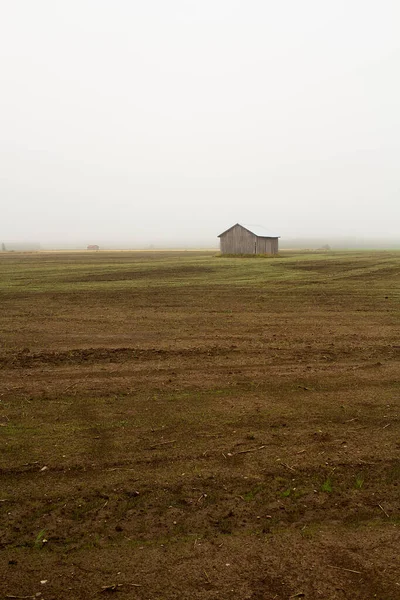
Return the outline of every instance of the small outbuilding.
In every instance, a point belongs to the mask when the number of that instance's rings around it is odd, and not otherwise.
[[[237,223],[219,235],[221,254],[278,254],[278,240],[280,236],[270,235],[261,228],[252,226],[246,227]]]

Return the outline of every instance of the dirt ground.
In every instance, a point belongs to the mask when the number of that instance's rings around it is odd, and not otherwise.
[[[399,425],[400,391],[400,252],[285,253],[274,259],[221,258],[206,252],[89,252],[85,253],[0,253],[0,512],[0,598],[82,599],[112,596],[123,599],[217,599],[288,600],[292,598],[340,600],[395,600],[400,598],[400,429]]]

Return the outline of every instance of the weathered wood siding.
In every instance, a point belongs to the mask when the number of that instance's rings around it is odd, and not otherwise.
[[[222,254],[276,254],[278,251],[278,238],[263,237],[259,237],[239,225],[236,225],[220,236],[220,248]]]
[[[273,238],[257,237],[257,241],[256,252],[258,254],[274,254],[278,253],[278,238]]]
[[[256,236],[239,225],[235,225],[234,227],[222,235],[220,239],[220,243],[221,253],[226,254],[256,254]]]

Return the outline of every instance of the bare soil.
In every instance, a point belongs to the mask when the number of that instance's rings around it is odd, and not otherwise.
[[[395,252],[363,253],[288,254],[276,259],[222,259],[207,253],[98,253],[0,254],[0,448],[0,514],[0,598],[83,599],[108,596],[137,599],[330,599],[395,600],[400,597],[400,489],[399,392],[400,254]]]

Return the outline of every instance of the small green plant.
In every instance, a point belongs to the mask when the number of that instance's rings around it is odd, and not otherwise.
[[[243,497],[246,502],[254,500],[256,495],[261,491],[262,491],[262,485],[258,486],[252,490],[246,493],[245,493]]]
[[[35,539],[34,546],[35,549],[39,549],[43,548],[43,545],[47,542],[46,537],[46,533],[44,529],[38,533],[38,534]]]
[[[333,488],[331,479],[328,477],[324,483],[322,484],[321,489],[323,492],[330,493],[333,491]]]
[[[281,496],[284,497],[289,497],[291,494],[292,490],[293,489],[289,488],[288,489],[282,492],[281,491]]]
[[[355,482],[355,488],[359,490],[363,487],[364,481],[364,479],[362,475],[360,474],[358,475],[357,476]]]

